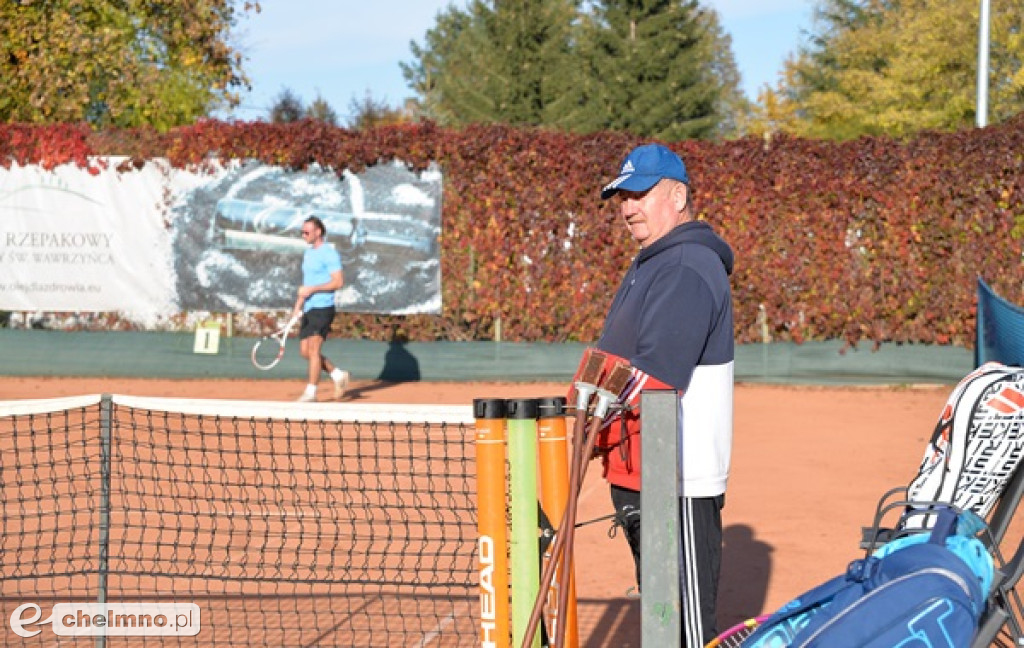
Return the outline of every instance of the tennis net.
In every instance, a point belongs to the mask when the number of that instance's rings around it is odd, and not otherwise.
[[[45,622],[56,604],[75,602],[191,603],[199,606],[201,632],[193,636],[111,636],[96,641],[107,646],[149,645],[252,646],[458,646],[476,643],[475,541],[476,522],[472,407],[310,404],[93,396],[0,403],[0,610],[4,624],[3,645],[55,645],[55,624],[24,625],[35,637],[14,635],[12,614],[28,623],[36,611]]]

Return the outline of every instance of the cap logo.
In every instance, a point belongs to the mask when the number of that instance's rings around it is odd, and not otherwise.
[[[621,190],[637,192],[647,191],[661,179],[668,178],[684,183],[688,183],[688,177],[684,163],[679,156],[663,145],[659,144],[649,144],[635,147],[622,162],[618,177],[602,189],[601,198],[605,200]]]

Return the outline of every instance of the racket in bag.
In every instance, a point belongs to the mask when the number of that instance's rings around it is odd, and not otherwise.
[[[965,377],[952,391],[938,421],[917,474],[906,490],[910,502],[939,502],[951,504],[961,510],[970,510],[984,519],[993,508],[1024,456],[1024,369],[991,362],[983,365]],[[930,528],[934,520],[925,507],[915,507],[914,514],[905,516],[902,527],[908,529]]]
[[[937,520],[930,534],[919,534],[894,541],[877,554],[851,563],[846,572],[799,596],[771,616],[742,644],[744,648],[962,648],[969,645],[983,611],[993,572],[992,559],[979,539],[955,534],[959,515],[952,508],[945,508],[937,513]]]

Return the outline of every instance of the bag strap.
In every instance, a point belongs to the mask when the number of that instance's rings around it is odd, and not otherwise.
[[[778,622],[790,619],[808,611],[813,608],[834,598],[836,594],[848,587],[851,583],[864,581],[872,572],[880,560],[873,557],[855,560],[848,565],[846,574],[832,579],[805,593],[806,597],[789,602],[786,606],[796,604],[794,608],[784,607],[774,613],[768,620],[763,623],[761,627],[770,627]]]
[[[852,561],[848,566],[845,574],[824,583],[806,593],[802,600],[791,601],[787,606],[775,612],[759,629],[767,630],[778,623],[798,616],[821,604],[830,600],[837,594],[854,583],[860,583],[871,577],[879,567],[881,559],[874,556]],[[945,547],[947,538],[956,534],[959,515],[955,508],[944,506],[937,511],[937,520],[927,541]]]
[[[935,544],[945,547],[947,539],[956,534],[957,523],[959,516],[956,510],[948,506],[944,506],[939,509],[936,521],[932,529],[928,543]]]

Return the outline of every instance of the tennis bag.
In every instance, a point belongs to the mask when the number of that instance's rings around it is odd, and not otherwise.
[[[983,365],[965,377],[951,393],[937,423],[916,476],[908,486],[908,499],[913,502],[940,502],[950,504],[961,510],[969,510],[984,518],[991,510],[1024,457],[1024,369],[991,362]],[[907,516],[903,523],[904,528],[930,528],[935,516],[918,514]]]
[[[744,648],[961,648],[969,646],[984,608],[993,573],[992,559],[979,539],[956,534],[958,515],[953,509],[945,508],[939,512],[932,532],[905,537],[890,543],[879,553],[851,563],[846,572],[801,595],[778,610],[742,643]]]

